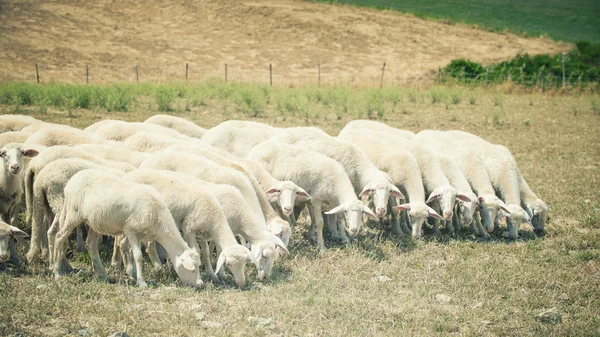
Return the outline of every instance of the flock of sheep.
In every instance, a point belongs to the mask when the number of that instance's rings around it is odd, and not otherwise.
[[[537,232],[543,232],[549,208],[530,188],[521,175],[509,150],[466,132],[425,130],[417,134],[372,121],[358,120],[348,123],[336,138],[315,127],[276,128],[262,123],[243,121],[227,121],[207,130],[181,118],[158,114],[141,123],[103,120],[82,130],[67,126],[42,122],[28,116],[2,115],[0,119],[0,155],[4,162],[0,185],[0,262],[6,262],[10,258],[18,262],[12,237],[28,237],[15,223],[21,209],[26,209],[26,222],[32,228],[27,260],[46,259],[56,279],[72,268],[64,256],[70,234],[77,230],[77,250],[84,250],[84,237],[93,267],[100,278],[107,278],[98,250],[102,234],[115,237],[111,264],[119,266],[123,263],[140,288],[146,286],[142,271],[142,243],[154,266],[160,267],[167,256],[182,282],[187,285],[200,285],[200,255],[206,272],[216,282],[228,268],[239,287],[245,284],[245,267],[248,261],[256,266],[259,278],[269,277],[274,263],[288,252],[287,248],[293,245],[292,230],[302,210],[307,208],[311,223],[308,235],[324,251],[323,227],[325,222],[333,239],[348,243],[348,235],[356,236],[368,218],[391,226],[394,233],[411,233],[414,238],[421,237],[426,219],[433,227],[434,234],[439,234],[439,223],[451,234],[465,224],[480,237],[488,238],[500,218],[506,218],[506,237],[516,239],[522,222]],[[215,248],[217,259],[215,269],[210,259]]]

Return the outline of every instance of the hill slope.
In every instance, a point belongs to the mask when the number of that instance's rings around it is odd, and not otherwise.
[[[222,77],[227,62],[230,80],[268,82],[269,63],[273,63],[275,84],[317,82],[317,63],[321,63],[322,80],[327,83],[368,84],[376,83],[381,73],[381,63],[386,62],[386,83],[426,81],[442,66],[456,58],[467,57],[477,62],[488,63],[506,59],[518,53],[543,53],[564,51],[570,46],[543,39],[528,39],[509,34],[496,34],[459,25],[449,25],[428,21],[394,12],[352,7],[290,1],[210,1],[195,3],[181,0],[161,1],[101,1],[89,2],[60,0],[52,2],[22,1],[0,2],[0,81],[35,81],[35,63],[39,64],[41,81],[85,82],[85,64],[90,66],[90,82],[135,81],[134,67],[138,63],[141,81],[167,81],[185,78],[185,62],[190,66],[190,79],[200,79],[212,76]]]

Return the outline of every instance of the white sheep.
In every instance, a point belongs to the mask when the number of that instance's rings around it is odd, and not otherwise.
[[[0,115],[0,133],[12,131],[19,131],[26,127],[35,124],[43,123],[35,118],[29,116],[19,115]]]
[[[409,131],[396,128],[390,126],[384,123],[370,120],[352,120],[346,124],[344,128],[345,130],[360,129],[366,129],[374,131],[386,132],[395,136],[402,137],[408,139],[412,139],[415,137],[415,133]]]
[[[320,211],[330,209],[324,214],[344,214],[351,235],[357,234],[363,223],[362,214],[366,214],[369,218],[377,220],[377,216],[367,207],[358,200],[351,182],[341,164],[326,156],[303,149],[299,147],[279,142],[275,140],[270,140],[255,146],[248,154],[247,159],[259,162],[277,179],[293,181],[311,195],[312,199],[309,208],[312,226],[308,236],[314,236],[316,226],[317,246],[320,252],[326,251],[322,231],[324,223]]]
[[[521,179],[516,162],[512,156],[509,150],[493,144],[475,135],[461,131],[447,131],[446,133],[456,139],[464,140],[479,152],[490,178],[490,180],[494,188],[506,204],[509,212],[505,214],[509,230],[505,235],[512,239],[518,238],[518,231],[521,223],[525,223],[529,225],[534,229],[529,215],[521,206],[521,189],[520,187]]]
[[[239,157],[244,158],[252,148],[254,146],[266,140],[268,138],[257,132],[249,129],[241,128],[223,123],[206,131],[202,139],[203,142],[214,147],[224,150]]]
[[[32,134],[42,129],[49,128],[58,128],[68,130],[82,131],[78,129],[77,128],[66,125],[61,124],[44,122],[41,122],[39,123],[32,124],[21,129],[22,132],[27,132],[31,134]]]
[[[0,134],[0,147],[10,143],[21,143],[25,142],[27,138],[32,134],[28,132],[18,131],[9,131]]]
[[[18,264],[20,260],[17,255],[15,247],[13,238],[24,237],[28,237],[28,234],[16,227],[12,226],[1,220],[0,221],[0,263],[3,263],[9,260],[9,254],[13,263]]]
[[[82,144],[74,147],[75,149],[83,151],[107,160],[129,163],[135,167],[137,167],[150,156],[150,154],[142,152],[130,150],[122,146],[111,144]]]
[[[177,178],[187,182],[193,186],[202,188],[213,193],[219,202],[224,212],[230,227],[235,235],[240,235],[250,243],[253,255],[259,263],[261,267],[258,275],[260,279],[270,277],[273,265],[279,255],[276,249],[281,249],[286,252],[285,244],[268,229],[262,217],[256,215],[252,210],[240,190],[230,185],[222,184],[217,184],[203,180],[198,177],[184,173],[178,172],[164,171]],[[209,257],[209,251],[207,245],[203,247],[203,256]],[[205,266],[209,274],[214,275],[209,261]]]
[[[113,121],[113,122],[101,125],[93,131],[95,135],[97,135],[107,140],[123,141],[134,134],[139,131],[145,131],[152,132],[156,134],[169,136],[177,139],[186,140],[191,140],[195,139],[172,129],[158,125],[146,123],[136,122]]]
[[[129,164],[105,160],[81,150],[66,146],[53,146],[44,150],[35,158],[31,160],[24,173],[25,198],[26,210],[26,222],[32,228],[29,252],[25,255],[30,263],[41,253],[43,258],[47,252],[41,248],[46,248],[47,242],[45,233],[48,229],[46,226],[47,222],[52,222],[52,218],[45,221],[33,223],[32,217],[35,207],[33,200],[33,195],[34,181],[36,180],[38,173],[50,163],[58,159],[77,158],[85,160],[101,165],[114,167],[123,171],[129,171],[135,168]],[[77,248],[79,252],[83,250],[83,239],[82,232],[78,230]]]
[[[99,128],[102,126],[115,122],[123,122],[122,120],[108,119],[104,119],[90,125],[83,130],[87,132],[93,133]]]
[[[415,141],[387,133],[364,129],[343,129],[338,137],[343,137],[347,132],[356,135],[361,134],[373,138],[378,138],[393,146],[404,148],[413,154],[419,166],[423,180],[424,187],[429,196],[425,203],[436,202],[435,207],[439,207],[441,215],[447,223],[452,220],[454,206],[457,199],[470,202],[470,198],[461,191],[457,191],[450,183],[439,164],[436,154],[427,147]],[[439,232],[437,221],[433,219],[434,231],[437,235]]]
[[[53,126],[40,129],[27,138],[26,143],[33,144],[38,144],[50,147],[58,145],[65,145],[70,146],[79,144],[96,143],[103,143],[107,142],[101,137],[75,128],[55,127]]]
[[[145,120],[144,123],[150,124],[154,124],[169,128],[177,131],[181,133],[190,137],[198,138],[202,138],[207,129],[205,129],[200,127],[194,123],[183,118],[168,115],[158,114],[160,115],[155,115]]]
[[[149,186],[129,182],[118,176],[92,169],[79,172],[70,179],[64,190],[64,207],[60,222],[60,230],[57,234],[54,255],[54,275],[58,278],[61,274],[61,262],[65,255],[65,245],[69,235],[75,228],[85,222],[88,226],[87,246],[93,266],[100,277],[106,279],[106,274],[98,252],[99,235],[117,236],[124,233],[133,253],[136,267],[137,283],[138,287],[146,287],[142,270],[143,260],[140,242],[157,241],[167,250],[175,270],[179,277],[185,284],[192,286],[197,284],[200,259],[198,253],[189,247],[183,239],[167,206],[156,189]]]
[[[129,150],[148,153],[157,152],[161,151],[173,145],[178,144],[185,144],[191,142],[186,142],[172,137],[167,135],[157,134],[153,132],[147,131],[138,131],[126,139],[123,143],[124,147]]]
[[[425,203],[425,191],[421,174],[417,161],[412,153],[400,147],[389,145],[388,142],[380,140],[378,137],[374,137],[359,132],[357,133],[348,130],[343,134],[337,137],[354,144],[361,149],[378,168],[388,174],[392,183],[399,187],[407,198],[407,202],[395,207],[395,200],[391,198],[392,204],[390,211],[392,218],[392,229],[394,233],[401,233],[400,227],[398,221],[399,216],[398,212],[402,210],[407,210],[408,219],[412,229],[412,236],[418,238],[422,236],[422,226],[425,220],[430,216],[440,220],[444,219],[439,214]],[[405,230],[408,231],[404,216],[401,222]]]
[[[183,235],[184,239],[190,247],[200,253],[200,248],[198,244],[198,240],[204,241],[211,240],[216,244],[219,253],[217,265],[217,273],[224,264],[234,276],[236,282],[241,288],[246,282],[244,270],[247,261],[253,262],[260,270],[260,266],[247,248],[239,244],[230,228],[222,208],[216,198],[211,192],[189,184],[182,180],[173,176],[173,172],[142,169],[130,172],[124,176],[125,180],[154,187],[160,193],[170,210],[174,220]]]
[[[322,154],[327,156],[335,160],[341,164],[348,176],[356,193],[360,197],[367,196],[371,196],[375,213],[378,216],[384,216],[387,211],[387,206],[390,195],[404,200],[404,197],[398,188],[389,182],[389,178],[385,172],[383,172],[375,167],[364,153],[353,144],[337,139],[326,134],[320,129],[312,127],[297,127],[293,128],[282,129],[278,134],[271,139],[281,142],[296,145],[306,150]]]
[[[223,122],[216,126],[211,128],[217,130],[220,128],[227,128],[231,127],[253,132],[260,135],[265,138],[269,138],[275,135],[281,129],[267,124],[254,121],[240,120],[230,120]]]
[[[0,149],[0,156],[3,160],[3,164],[1,168],[0,179],[0,213],[3,219],[14,226],[16,223],[16,218],[21,208],[23,196],[23,168],[26,167],[26,158],[36,157],[39,152],[35,149],[19,143],[12,143],[4,146]]]

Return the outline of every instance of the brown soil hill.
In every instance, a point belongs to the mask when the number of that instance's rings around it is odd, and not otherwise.
[[[296,1],[237,1],[217,0],[192,2],[183,0],[115,1],[78,1],[74,0],[42,1],[0,1],[0,81],[35,81],[35,64],[39,63],[41,80],[85,83],[85,65],[89,66],[91,83],[135,81],[134,66],[139,64],[140,81],[169,81],[185,79],[185,63],[189,63],[189,79],[196,80],[211,77],[222,77],[227,63],[229,80],[269,83],[269,63],[273,64],[275,83],[286,85],[317,82],[317,63],[321,63],[321,76],[324,83],[371,84],[379,82],[382,63],[386,61],[385,83],[420,83],[429,81],[440,67],[457,58],[468,58],[485,64],[507,59],[518,53],[553,53],[568,49],[569,45],[556,43],[550,40],[525,38],[509,34],[497,34],[461,25],[452,25],[429,21],[390,11]]]

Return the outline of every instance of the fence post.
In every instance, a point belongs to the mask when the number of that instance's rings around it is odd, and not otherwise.
[[[489,67],[486,67],[486,85],[489,85]]]
[[[383,83],[385,68],[386,64],[384,61],[382,69],[382,73],[380,83],[380,87],[384,86],[383,85]]]
[[[270,76],[270,85],[272,88],[272,64],[269,64]]]
[[[89,76],[88,65],[86,65],[86,84],[89,84]]]
[[[138,66],[137,63],[135,67],[136,75],[136,82],[139,83],[139,75]]]
[[[187,82],[188,79],[188,63],[186,63],[186,75],[185,76]]]
[[[225,64],[225,82],[227,82],[227,64]]]
[[[564,89],[565,85],[565,54],[564,52],[560,55],[562,55],[562,86]]]
[[[36,62],[36,76],[37,82],[38,84],[40,83],[39,74],[38,65]]]
[[[321,87],[321,83],[320,68],[320,61],[318,64],[318,81],[319,87]]]

